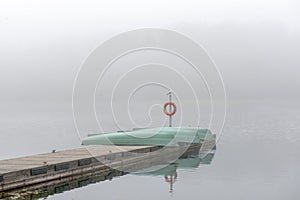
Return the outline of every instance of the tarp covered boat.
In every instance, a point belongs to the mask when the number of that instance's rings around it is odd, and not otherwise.
[[[162,127],[160,128],[153,128],[139,129],[135,129],[131,131],[124,131],[112,133],[102,134],[96,134],[90,135],[82,140],[82,145],[136,145],[171,146],[177,145],[180,143],[199,143],[203,141],[213,139],[214,136],[209,129],[198,128],[192,127]]]

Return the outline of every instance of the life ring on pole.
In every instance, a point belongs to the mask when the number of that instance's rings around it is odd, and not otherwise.
[[[176,104],[173,102],[166,102],[164,105],[164,113],[169,116],[171,116],[175,114],[177,109]],[[167,111],[167,106],[169,105],[173,107],[173,111],[171,112]]]

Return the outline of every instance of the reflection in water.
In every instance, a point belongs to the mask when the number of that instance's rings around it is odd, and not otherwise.
[[[50,195],[58,194],[67,191],[86,186],[92,184],[107,180],[111,180],[115,177],[123,176],[129,173],[120,171],[113,169],[108,169],[105,171],[97,172],[97,171],[89,173],[63,178],[59,180],[55,180],[47,182],[40,184],[34,185],[8,192],[0,193],[0,199],[24,199],[28,200],[44,198],[48,197]],[[173,184],[177,181],[178,173],[177,169],[193,169],[198,167],[203,164],[210,164],[214,156],[215,149],[209,153],[199,154],[199,149],[197,153],[193,152],[186,154],[182,155],[178,160],[174,161],[170,161],[166,160],[162,161],[165,157],[163,156],[157,158],[157,162],[153,162],[144,164],[140,170],[130,173],[135,175],[150,176],[161,176],[163,181],[164,181],[170,185],[170,192],[173,193]]]
[[[137,172],[132,173],[130,174],[142,175],[161,176],[163,177],[165,182],[167,182],[170,186],[170,191],[172,194],[173,190],[173,186],[174,184],[177,180],[178,174],[177,169],[193,169],[197,168],[201,165],[206,165],[210,164],[214,156],[215,152],[214,151],[209,153],[205,154],[205,156],[201,155],[202,156],[191,155],[187,155],[183,158],[181,158],[172,163],[168,164],[170,165],[164,166],[162,164],[161,168],[158,166],[153,166],[149,168],[137,171]],[[157,169],[159,170],[154,170]]]
[[[112,180],[114,177],[126,175],[124,174],[126,173],[111,169],[110,169],[105,172],[97,173],[98,172],[90,173],[79,176],[75,176],[67,178],[48,182],[41,184],[30,186],[17,190],[0,194],[0,199],[24,199],[29,200],[36,199],[45,198],[50,195],[58,194],[67,191],[82,187],[95,183],[107,180]]]

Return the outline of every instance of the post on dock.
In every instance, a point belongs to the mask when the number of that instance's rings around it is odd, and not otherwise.
[[[169,127],[172,127],[172,115],[169,115]],[[168,93],[169,97],[169,101],[171,104],[172,100],[172,92],[170,91]],[[172,107],[170,103],[169,108],[169,113],[173,112],[172,111]]]

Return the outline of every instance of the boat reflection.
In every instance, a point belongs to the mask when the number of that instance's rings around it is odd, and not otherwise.
[[[182,158],[180,158],[174,162],[166,166],[162,165],[158,166],[152,166],[152,167],[141,170],[131,173],[132,174],[139,175],[158,176],[162,176],[164,179],[164,181],[170,184],[170,191],[172,194],[173,190],[173,186],[176,181],[177,181],[178,173],[177,169],[195,169],[199,167],[201,165],[208,165],[212,162],[215,152],[216,151],[212,151],[212,152],[204,154],[204,155],[197,156],[193,155],[186,155],[186,157]]]

